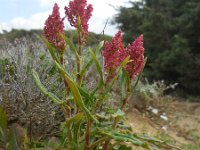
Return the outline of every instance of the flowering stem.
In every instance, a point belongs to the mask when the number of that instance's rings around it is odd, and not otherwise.
[[[71,116],[71,111],[69,102],[66,104],[70,107],[66,107],[66,117],[70,118]],[[60,62],[63,67],[65,66],[65,62],[63,53],[61,54],[60,55]],[[66,79],[64,77],[63,81],[65,86],[66,91],[65,89],[66,92],[66,96],[67,95],[68,89],[68,85]]]
[[[60,61],[62,65],[63,67],[65,63],[64,59],[64,55],[62,54],[60,54]]]
[[[85,140],[86,138],[85,146],[84,150],[90,150],[90,131],[92,123],[90,119],[88,119],[86,130]]]

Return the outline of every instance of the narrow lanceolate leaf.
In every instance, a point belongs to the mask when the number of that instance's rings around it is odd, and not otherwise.
[[[47,90],[41,82],[37,73],[35,70],[32,70],[32,74],[36,83],[36,84],[44,95],[51,99],[55,104],[62,104],[63,102],[56,96],[52,93]]]
[[[69,38],[62,34],[61,35],[62,37],[69,46],[70,50],[75,54],[77,60],[78,58],[79,60],[79,56],[77,52],[76,48],[72,42],[71,42]]]
[[[152,149],[148,144],[147,142],[143,141],[142,141],[139,139],[135,137],[131,134],[122,133],[115,131],[104,131],[100,132],[100,133],[109,137],[112,139],[113,139],[120,142],[130,142],[134,145],[146,148],[147,149],[152,150]]]
[[[156,142],[160,143],[164,143],[166,141],[163,141],[154,137],[151,137],[145,134],[135,134],[134,136],[138,138],[142,139],[146,141]]]
[[[74,116],[70,118],[66,121],[65,120],[65,124],[68,128],[72,123],[82,121],[80,120],[84,119],[84,114],[83,113],[79,113]]]
[[[83,119],[85,118],[84,113],[79,113],[77,114],[71,118],[66,121],[65,123],[66,127],[67,125],[68,131],[73,124],[74,128],[74,131],[72,132],[73,136],[73,141],[78,144],[78,142],[80,135],[80,126],[82,122]]]
[[[82,68],[81,72],[80,73],[81,79],[83,77],[88,68],[92,65],[93,61],[92,57]],[[103,46],[103,43],[105,42],[101,41],[103,42],[100,42],[97,46],[94,51],[95,55],[97,52],[98,54],[100,50]]]
[[[94,102],[94,97],[87,91],[82,88],[83,87],[78,86],[78,88],[80,92],[80,93],[85,99],[85,105],[88,106],[90,105],[88,104],[93,104]]]
[[[112,80],[110,84],[110,86],[109,84],[105,92],[101,98],[101,99],[105,99],[104,98],[106,95],[112,88],[114,84],[117,80],[118,76],[119,76],[121,71],[124,67],[129,61],[129,57],[130,56],[126,57],[122,63],[121,63],[115,76]]]
[[[56,56],[54,52],[54,48],[53,47],[48,41],[45,37],[42,37],[42,38],[44,41],[52,57],[54,61],[59,62],[57,57]]]
[[[146,141],[150,143],[153,143],[154,145],[158,145],[159,148],[166,147],[164,148],[172,149],[176,149],[181,150],[181,148],[177,147],[174,145],[172,145],[168,143],[165,141],[163,141],[154,137],[149,136],[146,134],[134,134],[133,136],[142,140]]]
[[[97,58],[94,52],[89,48],[89,51],[92,58],[96,66],[96,67],[101,79],[101,82],[103,82],[103,75],[102,68],[98,60],[97,59]]]
[[[63,76],[66,80],[67,82],[71,92],[72,92],[72,94],[74,97],[75,102],[77,106],[81,108],[86,114],[86,115],[92,119],[96,122],[98,122],[98,121],[94,115],[92,115],[92,113],[88,110],[83,101],[79,90],[75,83],[70,77],[68,73],[56,62],[55,63],[56,65],[58,69],[59,69]]]
[[[93,62],[92,58],[90,61],[89,59],[89,62],[83,66],[83,67],[80,73],[81,78],[82,78],[90,66],[91,66]]]

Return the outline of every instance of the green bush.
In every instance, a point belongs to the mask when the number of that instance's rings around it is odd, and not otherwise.
[[[189,0],[191,1],[183,0],[166,0],[168,1],[160,0],[144,0],[142,1],[131,1],[131,6],[126,8],[127,7],[120,7],[119,12],[115,17],[114,21],[124,33],[125,37],[125,41],[129,43],[134,37],[142,33],[145,38],[145,42],[146,54],[148,58],[148,61],[144,71],[146,76],[150,81],[157,80],[165,80],[167,84],[174,83],[179,83],[177,90],[181,96],[194,95],[200,95],[200,86],[199,88],[200,80],[199,78],[200,74],[199,68],[200,66],[200,54],[199,50],[200,44],[199,36],[200,28],[200,4],[198,0]]]

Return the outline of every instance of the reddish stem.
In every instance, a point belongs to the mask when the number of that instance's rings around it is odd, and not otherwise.
[[[84,150],[90,150],[90,131],[92,123],[91,120],[88,120],[87,125],[85,139],[86,139],[85,146]]]
[[[125,98],[122,103],[122,105],[120,109],[123,110],[128,100],[128,98]]]
[[[107,150],[108,148],[108,147],[110,140],[109,140],[105,141],[105,142],[103,146],[103,150]],[[128,100],[128,98],[125,98],[122,103],[122,105],[120,109],[123,110]],[[116,126],[118,121],[115,117],[112,127],[113,130]]]

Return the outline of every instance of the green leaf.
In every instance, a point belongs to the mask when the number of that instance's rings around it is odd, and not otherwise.
[[[117,118],[119,118],[120,116],[120,118],[124,116],[125,114],[122,110],[118,109],[113,115],[112,113],[112,117]]]
[[[166,141],[161,140],[157,138],[150,136],[149,136],[146,134],[134,134],[134,138],[135,137],[144,141],[148,142],[149,143],[153,143],[151,144],[156,145],[160,148],[164,147],[162,148],[172,149],[176,149],[181,150],[181,148],[177,147],[176,146],[172,144],[172,145]]]
[[[58,97],[53,94],[54,93],[48,92],[48,91],[41,82],[37,73],[35,70],[32,70],[32,74],[36,83],[36,84],[44,95],[51,99],[53,103],[54,102],[56,104],[61,104],[64,102],[62,101],[58,98]]]
[[[106,135],[113,139],[117,141],[124,142],[130,142],[134,145],[142,147],[150,150],[152,149],[147,142],[144,142],[137,138],[132,135],[133,134],[128,133],[122,134],[124,133],[120,133],[116,131],[101,131],[101,135],[102,134]]]
[[[161,140],[154,137],[149,136],[145,134],[134,134],[135,137],[142,139],[146,141],[156,142],[163,143],[165,142]]]
[[[74,142],[78,145],[77,146],[79,145],[78,142],[80,135],[80,127],[83,119],[85,118],[84,113],[79,113],[77,114],[71,118],[69,119],[65,122],[65,125],[67,128],[69,133],[71,131],[68,130],[73,130],[71,128],[72,124],[74,126],[73,129],[74,129],[72,133],[73,141]]]
[[[70,118],[66,121],[65,120],[65,125],[68,126],[70,126],[72,123],[77,122],[78,122],[84,118],[84,114],[83,113],[79,113],[74,116]]]
[[[44,41],[52,57],[54,61],[59,62],[57,57],[56,56],[54,52],[54,49],[52,45],[51,46],[51,42],[50,44],[46,38],[42,36],[42,38]]]
[[[80,133],[82,121],[81,119],[80,121],[77,121],[76,124],[75,122],[73,126],[75,127],[72,129],[74,129],[73,134],[73,140],[77,145],[79,148],[79,143]]]
[[[98,72],[100,76],[100,80],[96,88],[93,90],[92,95],[94,95],[97,90],[102,87],[103,84],[104,86],[103,73],[102,68],[99,61],[98,60],[94,52],[89,48],[89,51],[92,58],[94,62],[97,69],[97,73]]]
[[[81,79],[83,77],[88,68],[92,65],[93,61],[93,58],[91,58],[83,67],[80,73]],[[94,51],[95,54],[99,52],[102,47],[104,42],[102,40],[97,46]]]
[[[130,56],[126,57],[122,63],[121,63],[116,75],[115,76],[112,81],[108,89],[109,92],[116,81],[121,71],[129,61],[129,57]]]
[[[72,43],[68,37],[63,34],[61,34],[62,37],[69,46],[70,50],[75,54],[76,58],[76,60],[79,60],[79,56],[77,52],[77,50],[73,43]]]
[[[94,120],[95,122],[99,122],[98,121],[95,116],[93,116],[89,110],[88,110],[83,101],[79,90],[75,83],[70,77],[68,73],[56,62],[55,63],[57,67],[61,72],[63,76],[66,80],[70,89],[70,90],[72,93],[72,94],[74,97],[75,102],[77,105],[78,106],[85,112],[87,116]]]
[[[122,63],[121,63],[115,76],[111,82],[110,86],[109,84],[105,91],[103,95],[102,95],[100,99],[102,99],[102,101],[107,94],[108,93],[109,93],[117,79],[120,74],[121,71],[124,67],[129,61],[129,57],[130,56],[126,57]]]
[[[93,62],[93,60],[91,60],[85,65],[84,65],[80,73],[81,79],[83,77],[85,73],[92,64]]]
[[[83,87],[78,86],[78,88],[80,92],[80,93],[85,99],[85,105],[88,106],[90,105],[88,104],[94,104],[94,102],[95,98],[90,94],[88,94],[90,93],[82,88]]]
[[[101,82],[103,82],[103,75],[102,68],[98,60],[97,59],[97,58],[94,52],[89,48],[89,51],[92,58],[95,63],[96,67],[101,79]]]

